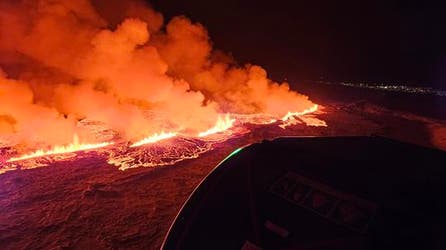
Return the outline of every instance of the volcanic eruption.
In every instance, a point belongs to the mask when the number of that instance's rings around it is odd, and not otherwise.
[[[193,158],[212,148],[213,143],[223,141],[237,134],[250,132],[245,124],[275,124],[283,128],[298,123],[319,126],[326,126],[325,122],[313,117],[301,117],[318,111],[318,105],[310,101],[308,97],[292,90],[287,83],[278,83],[270,80],[262,67],[250,64],[240,65],[229,55],[213,48],[207,31],[202,25],[182,16],[175,17],[165,23],[162,15],[142,1],[129,1],[125,3],[83,0],[25,0],[17,1],[7,0],[0,2],[0,142],[2,165],[0,173],[12,169],[42,166],[54,161],[94,154],[105,158],[108,162],[122,169],[143,166],[153,166],[171,164],[183,159]]]

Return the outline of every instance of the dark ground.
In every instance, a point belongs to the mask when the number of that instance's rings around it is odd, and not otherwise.
[[[140,168],[122,172],[100,160],[92,158],[36,169],[11,171],[0,175],[0,249],[158,249],[172,221],[183,203],[201,180],[222,160],[234,149],[247,144],[284,135],[310,136],[365,135],[375,134],[422,145],[446,150],[446,123],[441,120],[429,118],[403,111],[395,111],[371,104],[360,98],[354,98],[342,103],[327,97],[325,103],[319,95],[314,95],[316,101],[325,106],[325,113],[317,116],[327,122],[328,127],[308,127],[304,125],[297,125],[286,130],[269,127],[253,127],[251,132],[218,145],[212,150],[195,159],[183,161],[172,166],[153,168]]]

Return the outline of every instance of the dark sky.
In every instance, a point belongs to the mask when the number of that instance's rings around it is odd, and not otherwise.
[[[207,27],[216,48],[232,53],[237,60],[259,64],[265,67],[273,78],[280,80],[286,77],[293,79],[307,79],[316,80],[322,77],[327,80],[344,80],[377,82],[388,82],[393,81],[432,85],[446,89],[446,8],[439,4],[434,4],[428,1],[392,0],[386,1],[286,0],[265,1],[241,0],[190,0],[186,1],[170,0],[150,0],[149,2],[168,19],[177,15],[185,15]]]

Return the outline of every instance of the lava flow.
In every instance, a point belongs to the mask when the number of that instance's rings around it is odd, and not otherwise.
[[[206,136],[225,131],[232,127],[235,121],[235,119],[231,119],[229,115],[228,114],[223,117],[225,118],[221,118],[219,115],[216,125],[208,130],[199,133],[198,136],[201,137],[206,137]]]
[[[39,157],[55,155],[75,152],[82,151],[92,150],[105,147],[113,144],[112,142],[108,142],[92,144],[86,144],[80,143],[77,135],[74,135],[73,141],[74,142],[66,146],[56,146],[52,149],[46,150],[41,149],[31,153],[22,155],[17,157],[13,157],[7,160],[6,163],[21,161]]]
[[[121,169],[172,164],[179,160],[197,157],[208,150],[216,143],[249,131],[247,124],[277,125],[284,128],[301,123],[313,126],[326,126],[325,122],[313,116],[320,108],[307,97],[292,90],[287,82],[279,83],[268,78],[265,70],[260,66],[249,64],[241,66],[231,56],[213,48],[207,31],[200,23],[195,23],[183,16],[175,17],[165,22],[163,16],[143,1],[130,1],[80,0],[76,1],[56,0],[26,0],[22,1],[1,1],[0,6],[0,114],[0,158],[4,169],[26,168],[50,164],[58,159],[57,155],[68,153],[82,155],[79,151],[96,151],[112,165],[117,165]],[[84,120],[100,125],[101,129],[82,126]]]
[[[159,133],[157,133],[151,136],[147,137],[140,141],[134,143],[129,147],[136,147],[141,146],[147,144],[155,143],[162,140],[174,137],[178,134],[174,132],[167,133],[163,132]]]

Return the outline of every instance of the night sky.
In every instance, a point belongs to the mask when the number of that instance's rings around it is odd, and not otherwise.
[[[264,66],[275,80],[289,79],[296,80],[317,80],[321,79],[335,81],[396,82],[428,85],[446,89],[446,8],[439,4],[434,4],[427,1],[344,1],[316,0],[312,1],[286,0],[267,1],[239,0],[210,1],[198,0],[179,1],[175,0],[149,0],[151,4],[164,15],[167,20],[176,15],[185,15],[207,27],[216,48],[229,52],[240,62],[250,62]]]

